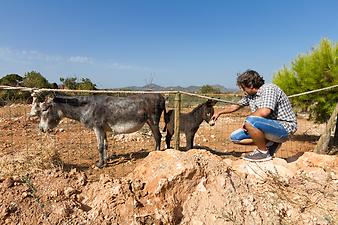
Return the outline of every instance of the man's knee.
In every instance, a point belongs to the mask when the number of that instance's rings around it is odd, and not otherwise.
[[[243,130],[239,129],[234,131],[230,134],[230,140],[235,143],[237,143],[243,139],[241,136],[242,131]]]
[[[232,142],[238,144],[251,144],[252,142],[252,140],[250,136],[242,129],[237,129],[239,130],[236,130],[230,134],[230,137],[229,137]]]
[[[236,135],[231,134],[229,138],[230,138],[230,141],[234,143],[238,143],[240,141]]]
[[[246,126],[247,125],[257,128],[255,127],[255,123],[257,123],[257,122],[262,120],[263,117],[255,116],[247,116],[244,122]]]

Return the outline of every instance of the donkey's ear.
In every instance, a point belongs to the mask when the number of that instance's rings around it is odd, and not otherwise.
[[[213,106],[217,104],[215,103],[219,102],[217,100],[213,100],[209,99],[207,102],[208,107],[209,106]]]
[[[54,99],[54,96],[47,96],[45,100],[45,103],[52,103]]]

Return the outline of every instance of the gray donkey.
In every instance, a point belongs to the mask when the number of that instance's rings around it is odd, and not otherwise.
[[[106,166],[107,160],[107,141],[106,132],[111,130],[114,134],[129,133],[137,131],[142,128],[145,123],[149,125],[156,142],[155,150],[160,150],[161,136],[159,128],[159,123],[162,112],[165,111],[165,100],[163,96],[159,94],[152,93],[148,94],[141,94],[124,97],[116,97],[99,95],[95,96],[82,96],[70,97],[60,96],[48,99],[39,104],[34,98],[31,111],[31,116],[39,116],[40,120],[39,127],[41,131],[46,132],[54,128],[58,125],[62,118],[66,117],[80,122],[95,132],[98,144],[99,160],[96,165],[100,168]]]

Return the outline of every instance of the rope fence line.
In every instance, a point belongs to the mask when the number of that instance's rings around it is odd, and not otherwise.
[[[150,93],[171,94],[175,94],[179,93],[188,95],[202,98],[206,99],[215,100],[221,102],[233,104],[238,104],[238,103],[217,98],[210,97],[202,95],[187,92],[181,91],[135,91],[115,90],[82,90],[62,89],[54,89],[42,88],[40,89],[36,88],[18,87],[14,87],[2,85],[0,85],[0,89],[9,90],[15,90],[32,92],[34,96],[35,95],[42,92],[61,92],[68,93],[66,92],[77,93],[110,93],[115,94],[119,93],[132,94],[143,94]]]
[[[34,92],[38,92],[36,93],[43,92],[63,92],[82,93],[137,93],[141,94],[146,93],[157,93],[168,94],[177,93],[177,91],[136,91],[116,90],[82,90],[64,89],[60,89],[38,88],[17,87],[6,86],[4,85],[0,85],[0,89],[9,90],[16,90]]]
[[[9,90],[16,90],[32,92],[36,94],[42,92],[63,92],[68,93],[66,92],[79,93],[113,93],[115,94],[119,93],[132,94],[130,93],[139,94],[153,93],[168,94],[175,94],[179,93],[206,99],[215,100],[221,102],[238,105],[238,103],[236,102],[226,100],[218,98],[210,97],[203,95],[188,92],[182,91],[137,91],[115,90],[83,90],[61,89],[55,89],[43,88],[39,89],[37,88],[19,87],[15,87],[3,85],[0,85],[0,89]],[[338,83],[337,85],[335,85],[323,88],[295,94],[289,96],[287,97],[292,98],[300,96],[318,92],[326,90],[334,89],[334,88],[338,87]]]
[[[335,85],[319,89],[314,90],[301,93],[288,96],[290,98],[296,97],[299,96],[308,94],[318,92],[325,90],[333,89],[334,88],[338,87],[338,83],[337,85]]]
[[[192,93],[182,91],[178,92],[186,95],[193,96],[206,99],[215,100],[221,102],[233,104],[238,105],[238,103],[236,102],[226,100],[217,98],[211,97],[206,96]]]
[[[27,91],[32,92],[33,90],[37,90],[39,89],[24,87],[15,87],[3,85],[0,85],[0,89],[9,90],[14,90]]]

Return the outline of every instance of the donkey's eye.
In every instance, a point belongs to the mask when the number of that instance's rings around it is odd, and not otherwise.
[[[210,116],[211,114],[212,113],[207,113],[207,116]]]
[[[43,113],[44,112],[45,112],[49,110],[50,106],[46,106],[41,109]]]

